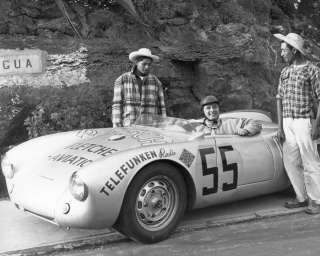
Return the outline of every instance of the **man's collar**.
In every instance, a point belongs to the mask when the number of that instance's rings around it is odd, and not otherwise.
[[[291,63],[289,66],[293,68],[298,68],[303,67],[311,63],[309,62],[311,61],[307,60],[302,63],[296,64],[298,63]]]
[[[209,128],[216,129],[220,127],[222,123],[222,120],[220,118],[217,120],[210,120],[206,118],[205,118],[203,122],[203,124]]]

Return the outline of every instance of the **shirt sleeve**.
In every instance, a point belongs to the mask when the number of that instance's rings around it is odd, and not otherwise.
[[[248,135],[252,136],[257,134],[261,132],[262,128],[262,126],[260,122],[256,120],[251,119],[247,119],[243,118],[241,119],[239,124],[238,129],[244,129],[248,131],[249,133]]]
[[[283,90],[283,85],[282,80],[285,70],[286,69],[283,69],[280,75],[278,85],[277,94],[277,98],[283,98],[284,93]]]
[[[112,119],[113,127],[118,127],[122,126],[122,120],[121,120],[123,108],[123,91],[122,93],[123,88],[122,81],[122,77],[120,76],[121,77],[117,78],[114,84],[114,91],[112,109]]]
[[[314,93],[317,100],[320,100],[320,70],[316,65],[312,73],[311,71],[311,75],[310,79],[312,88]]]
[[[158,84],[158,92],[159,108],[159,114],[164,117],[166,117],[166,109],[165,105],[164,94],[162,84],[160,81],[161,80],[156,79]]]

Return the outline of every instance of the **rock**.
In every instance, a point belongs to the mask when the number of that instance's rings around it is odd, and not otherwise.
[[[27,34],[28,31],[26,27],[25,26],[21,26],[16,24],[9,24],[8,29],[9,34],[13,35],[18,34]]]
[[[48,20],[39,20],[37,26],[39,30],[47,30],[64,34],[70,35],[74,35],[74,32],[70,26],[70,25],[67,20],[63,17],[60,17],[58,18],[47,21]]]
[[[93,37],[103,37],[104,33],[112,26],[114,19],[114,14],[111,12],[107,10],[98,10],[93,12],[88,15],[88,24],[91,29],[90,36]]]
[[[8,22],[0,22],[0,34],[7,34],[9,31],[9,27],[7,23]]]
[[[167,20],[167,24],[172,25],[179,26],[184,25],[188,23],[188,20],[185,18],[178,17],[170,19]]]
[[[232,36],[238,34],[238,35],[243,33],[247,33],[249,30],[248,26],[245,25],[241,23],[230,23],[226,24],[222,24],[218,26],[217,25],[216,32],[224,35],[225,36]]]
[[[254,31],[256,31],[256,32],[259,37],[266,38],[270,36],[270,30],[269,26],[264,26],[256,24],[254,26]]]
[[[39,9],[31,7],[24,7],[24,6],[20,9],[20,13],[23,15],[27,16],[31,18],[39,18],[41,15],[41,13]]]

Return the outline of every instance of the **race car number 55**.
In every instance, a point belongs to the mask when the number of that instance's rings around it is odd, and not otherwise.
[[[218,167],[214,167],[208,168],[206,159],[206,155],[215,153],[215,152],[214,148],[207,148],[203,149],[199,149],[202,165],[202,172],[203,176],[212,175],[213,175],[213,186],[211,187],[203,187],[202,190],[202,194],[203,196],[212,194],[217,193],[218,189]],[[229,172],[229,171],[233,172],[233,179],[232,183],[230,183],[224,182],[222,186],[222,191],[226,191],[235,189],[237,188],[238,178],[238,164],[236,163],[227,164],[227,161],[225,152],[229,151],[233,151],[233,147],[230,145],[226,146],[224,146],[218,147],[221,155],[222,162],[223,172]]]

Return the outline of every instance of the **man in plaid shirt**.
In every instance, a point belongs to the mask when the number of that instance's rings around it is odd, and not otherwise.
[[[296,199],[285,204],[286,208],[294,208],[308,206],[305,212],[311,214],[316,214],[320,213],[320,160],[315,139],[319,139],[320,127],[320,108],[318,105],[320,98],[320,69],[305,59],[304,39],[295,33],[290,33],[286,36],[278,34],[273,35],[281,40],[281,55],[285,62],[289,65],[282,70],[279,81],[277,100],[278,102],[277,106],[279,125],[279,130],[278,135],[283,142],[283,161],[289,178],[296,194]]]
[[[129,54],[129,58],[134,64],[133,69],[129,72],[123,74],[116,79],[114,86],[114,93],[112,109],[112,117],[113,127],[131,126],[141,114],[153,114],[166,116],[166,112],[162,85],[158,78],[154,75],[150,74],[150,68],[153,61],[159,61],[159,57],[155,55],[152,55],[150,49],[142,48]]]

